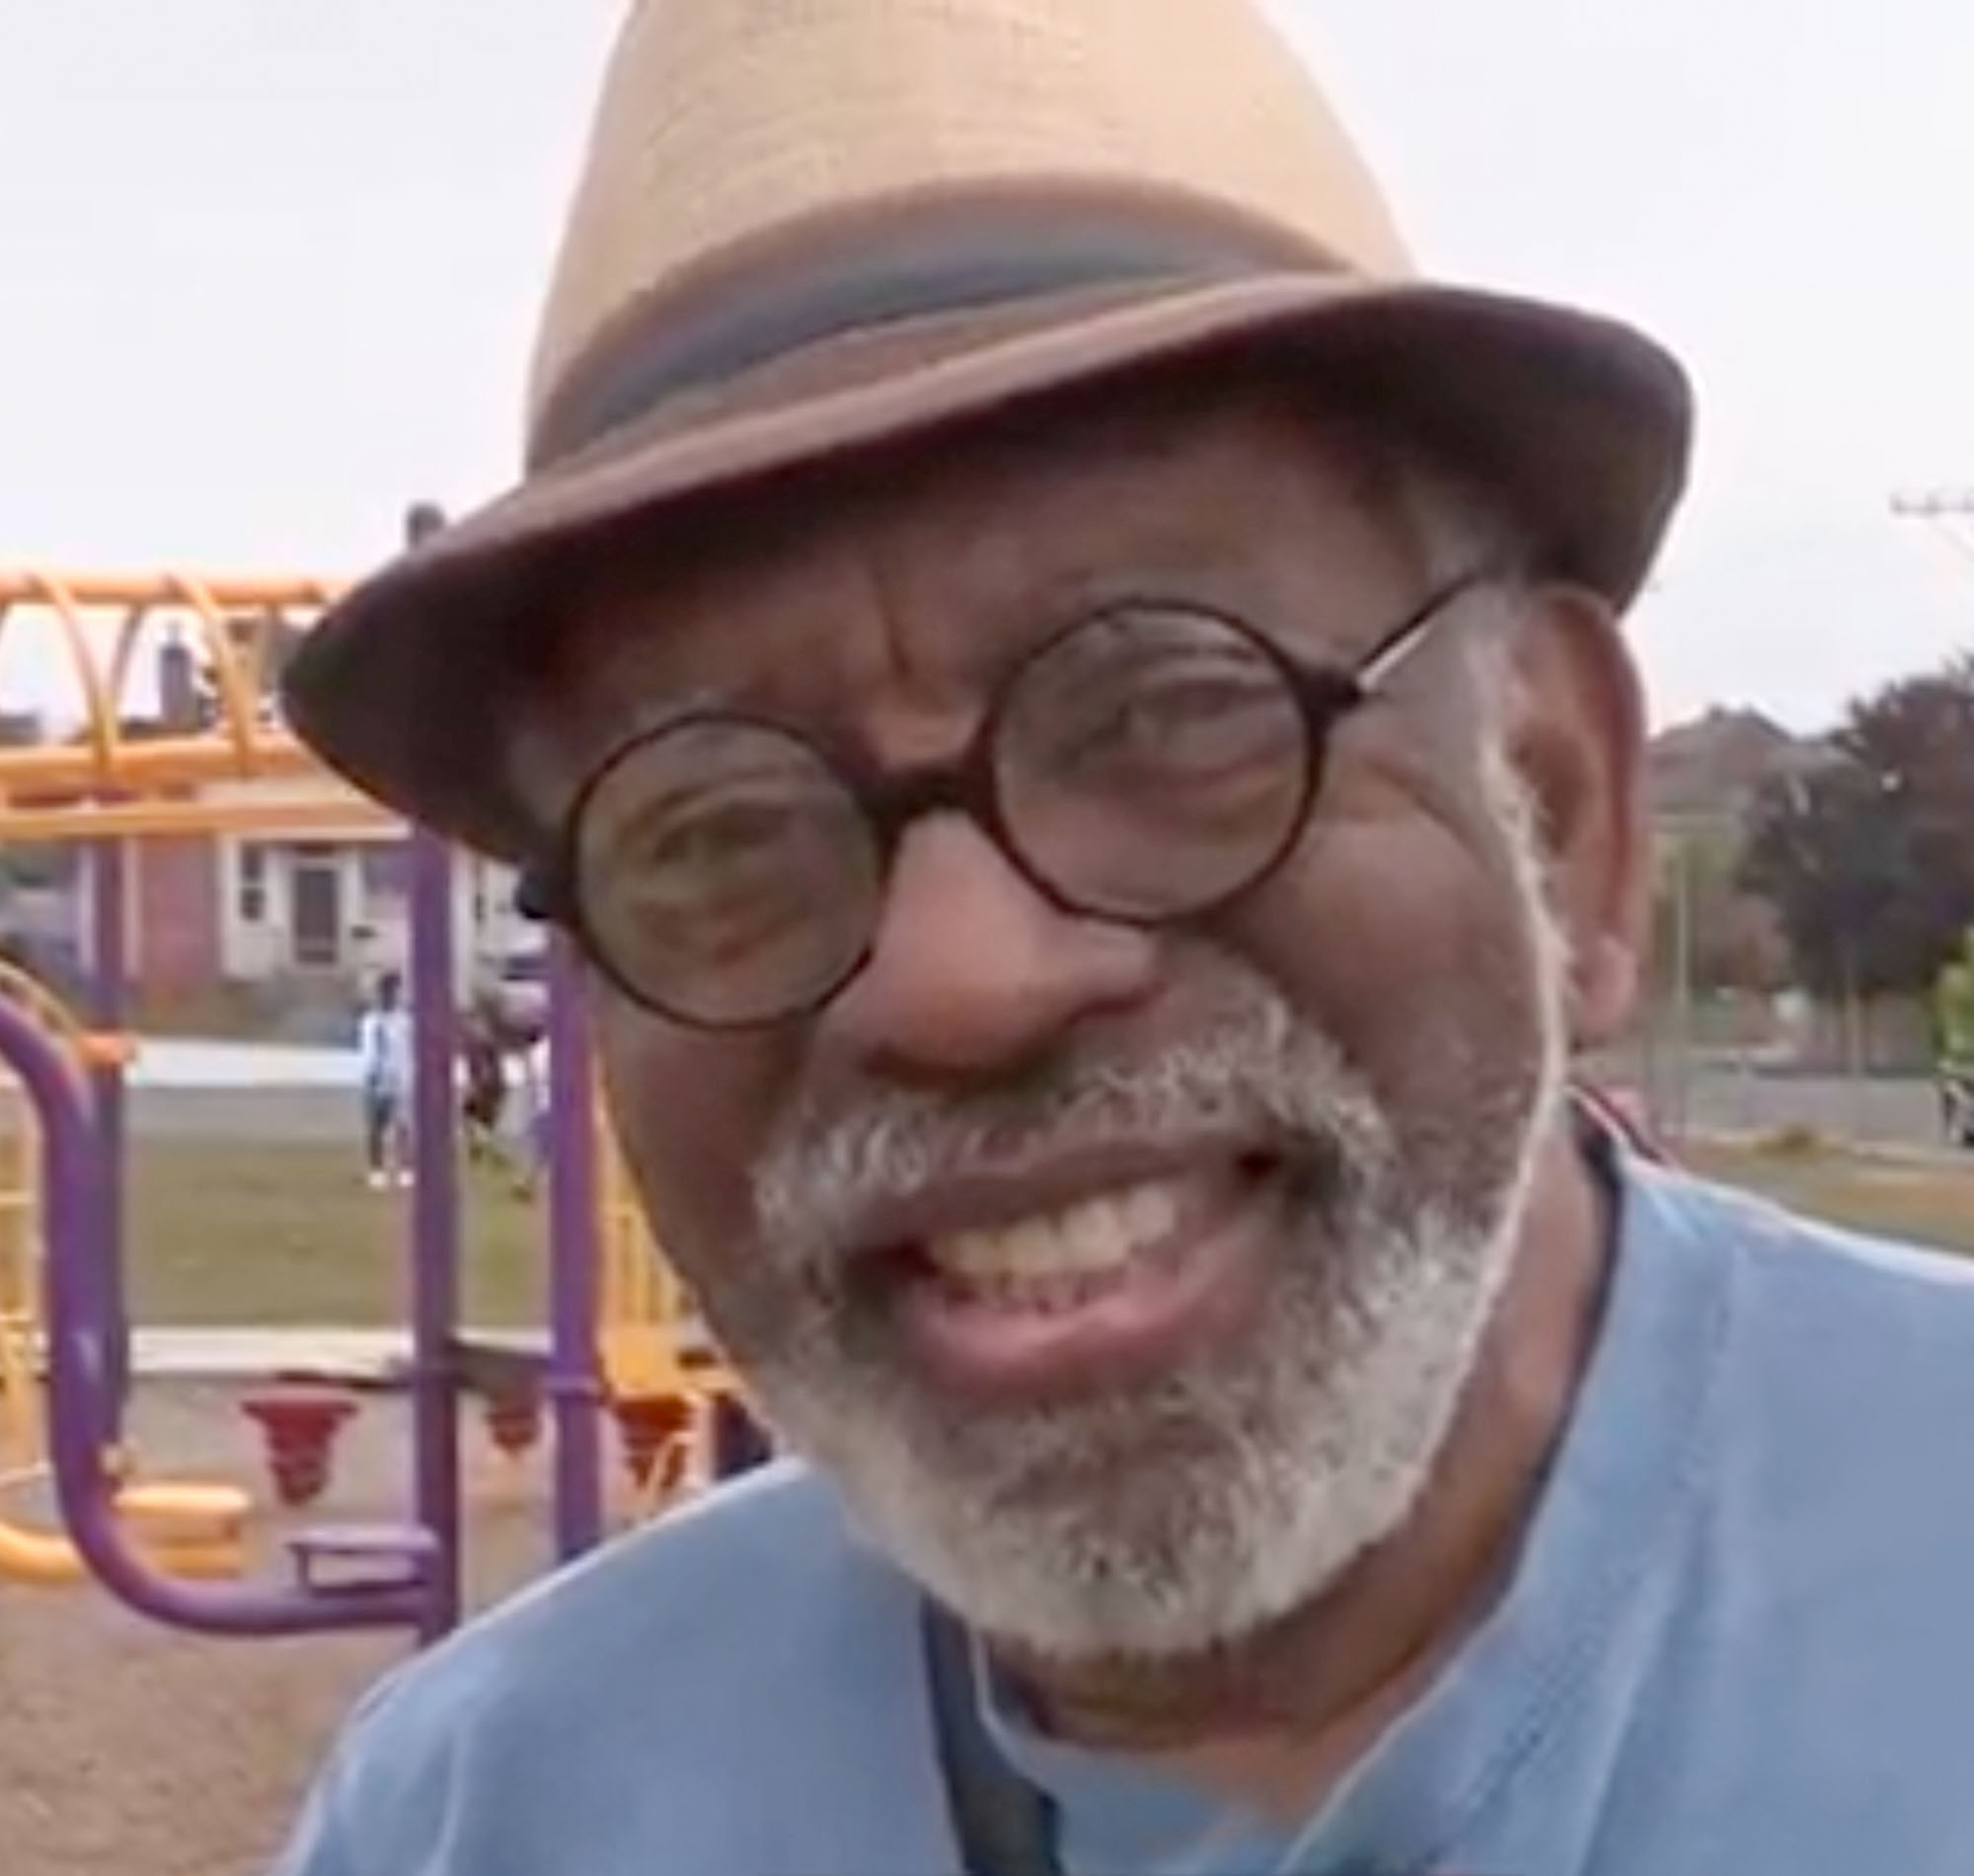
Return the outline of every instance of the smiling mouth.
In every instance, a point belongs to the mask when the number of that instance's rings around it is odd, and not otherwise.
[[[1000,1222],[930,1231],[890,1254],[888,1292],[912,1354],[936,1382],[955,1391],[1004,1398],[1089,1392],[1151,1377],[1251,1319],[1262,1303],[1292,1185],[1283,1161],[1271,1155],[1250,1155],[1143,1173]]]

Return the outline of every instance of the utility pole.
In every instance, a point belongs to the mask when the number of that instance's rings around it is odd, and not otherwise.
[[[1921,490],[1893,493],[1890,505],[1894,517],[1922,523],[1960,555],[1974,562],[1974,488]]]

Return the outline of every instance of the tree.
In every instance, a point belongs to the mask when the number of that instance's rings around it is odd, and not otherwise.
[[[1902,680],[1852,707],[1820,766],[1770,781],[1755,800],[1741,871],[1742,883],[1774,906],[1804,987],[1826,1000],[1853,995],[1928,995],[1974,921],[1974,660],[1962,658],[1934,674]]]

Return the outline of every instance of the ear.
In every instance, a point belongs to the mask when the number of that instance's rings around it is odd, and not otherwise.
[[[1569,941],[1571,956],[1571,1040],[1578,1049],[1604,1045],[1624,1029],[1635,1009],[1651,909],[1651,843],[1646,786],[1644,706],[1637,668],[1608,604],[1578,589],[1558,587],[1541,589],[1515,643],[1516,711],[1509,738],[1509,755],[1530,788],[1538,813],[1553,904]]]

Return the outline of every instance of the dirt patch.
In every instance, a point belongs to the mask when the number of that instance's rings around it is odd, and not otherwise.
[[[241,1644],[176,1635],[143,1623],[91,1589],[37,1589],[0,1581],[0,1866],[21,1876],[265,1876],[324,1749],[356,1695],[407,1649],[391,1636]],[[519,1472],[492,1452],[475,1421],[468,1429],[472,1599],[481,1607],[549,1567],[540,1458]],[[237,1482],[265,1497],[257,1452],[230,1396],[214,1389],[142,1389],[131,1426],[148,1470]],[[402,1520],[409,1466],[403,1406],[369,1402],[342,1448],[334,1494],[310,1519]],[[7,1511],[24,1517],[38,1508],[17,1497]]]

